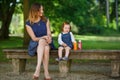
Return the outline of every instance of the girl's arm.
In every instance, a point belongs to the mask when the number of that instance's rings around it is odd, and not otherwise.
[[[58,43],[63,46],[68,46],[62,41],[61,36],[61,32],[58,37]]]
[[[61,38],[61,32],[58,37],[58,42],[61,46],[63,43],[63,42]]]

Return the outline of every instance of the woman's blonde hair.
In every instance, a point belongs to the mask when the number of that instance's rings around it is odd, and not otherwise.
[[[35,22],[34,21],[38,19],[40,16],[37,14],[40,12],[40,8],[43,6],[39,3],[36,3],[32,4],[32,5],[29,11],[28,21],[29,19],[31,24]],[[43,16],[41,16],[41,19],[46,22],[47,22],[47,19]]]

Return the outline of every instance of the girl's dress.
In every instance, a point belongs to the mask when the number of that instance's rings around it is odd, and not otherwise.
[[[62,41],[68,45],[72,50],[73,46],[73,45],[71,37],[70,32],[69,32],[65,34],[61,33],[61,37]]]

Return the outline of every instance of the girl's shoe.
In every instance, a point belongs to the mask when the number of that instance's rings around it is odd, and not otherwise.
[[[68,57],[63,57],[62,60],[68,61]]]
[[[56,61],[61,61],[63,59],[61,58],[56,58]]]

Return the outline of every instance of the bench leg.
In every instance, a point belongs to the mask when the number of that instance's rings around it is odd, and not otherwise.
[[[61,61],[59,62],[59,66],[60,76],[63,77],[67,76],[67,74],[70,70],[72,60],[67,60],[69,61]]]
[[[12,59],[13,68],[13,72],[17,74],[21,74],[20,73],[25,71],[26,61],[26,59]]]
[[[120,75],[119,73],[120,69],[120,61],[118,60],[114,60],[112,61],[111,62],[111,68],[112,72],[111,77],[119,77]]]

